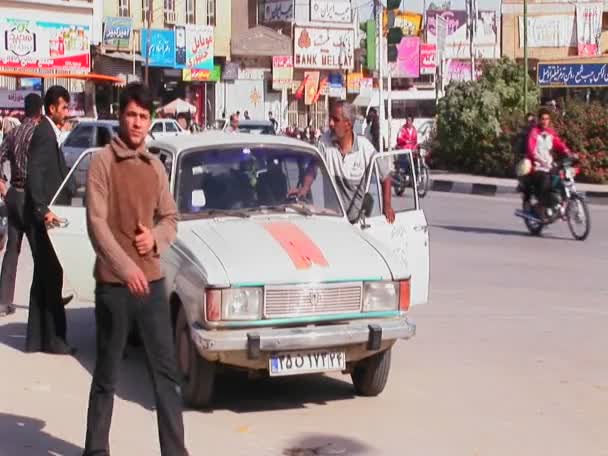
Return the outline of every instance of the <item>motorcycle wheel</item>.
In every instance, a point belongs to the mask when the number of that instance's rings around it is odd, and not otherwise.
[[[418,193],[420,198],[424,198],[428,192],[430,183],[430,177],[429,170],[427,166],[423,166],[421,169],[421,174],[419,178]]]
[[[573,236],[577,240],[584,241],[589,235],[591,226],[591,222],[589,210],[587,205],[583,199],[579,195],[573,194],[568,202],[566,210],[566,215],[569,228]]]
[[[525,218],[524,222],[528,230],[532,235],[536,236],[540,236],[544,228],[544,225]],[[523,210],[528,213],[531,209],[530,204],[523,202]]]

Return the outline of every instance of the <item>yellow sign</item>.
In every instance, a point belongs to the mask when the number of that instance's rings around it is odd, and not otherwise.
[[[347,93],[351,94],[360,92],[361,79],[363,78],[363,74],[360,72],[349,72],[347,75]]]
[[[422,27],[423,16],[417,13],[404,11],[396,11],[394,14],[394,23],[392,27],[401,28],[405,36],[417,36],[420,34]],[[383,29],[386,35],[388,29],[388,11],[384,9],[383,22]]]

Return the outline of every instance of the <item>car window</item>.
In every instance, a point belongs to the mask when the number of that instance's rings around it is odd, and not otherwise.
[[[151,131],[153,133],[162,133],[163,131],[163,122],[157,122],[153,124]]]
[[[233,210],[238,209],[251,211],[274,210],[285,211],[289,208],[322,215],[344,216],[330,176],[319,156],[309,151],[291,147],[250,147],[228,146],[204,149],[183,154],[178,162],[178,181],[176,189],[176,197],[181,214],[189,215],[202,214],[211,210]],[[312,175],[314,180],[309,193],[297,201],[289,198],[289,191],[301,187],[306,175]]]
[[[84,148],[84,149],[92,147],[93,141],[93,135],[94,127],[89,125],[78,125],[69,135],[63,144],[67,147],[78,148]]]
[[[91,160],[92,152],[89,152],[80,159],[71,172],[69,179],[64,182],[59,193],[52,204],[60,206],[85,207],[85,195],[87,174]]]
[[[175,124],[172,122],[166,122],[165,125],[166,132],[175,133],[176,133],[179,131]]]
[[[104,147],[109,144],[111,140],[115,133],[109,127],[105,126],[98,126],[97,129],[97,136],[96,147]]]

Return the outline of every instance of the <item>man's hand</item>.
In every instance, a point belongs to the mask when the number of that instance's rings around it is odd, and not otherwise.
[[[149,293],[149,285],[146,277],[143,272],[140,268],[136,268],[131,272],[127,278],[126,284],[129,290],[134,296],[141,297],[147,296]]]
[[[388,223],[393,224],[395,220],[395,213],[391,205],[385,205],[383,212],[388,222]]]
[[[48,228],[51,228],[55,227],[60,226],[61,222],[61,220],[57,215],[50,211],[45,214],[44,219],[45,226]]]
[[[6,182],[5,182],[2,180],[0,180],[0,196],[5,197],[8,190]]]
[[[135,246],[140,256],[144,256],[153,250],[155,244],[155,240],[152,231],[141,223],[138,223],[135,240]]]

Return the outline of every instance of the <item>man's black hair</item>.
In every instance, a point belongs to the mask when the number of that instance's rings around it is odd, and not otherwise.
[[[42,111],[43,102],[41,96],[36,93],[30,93],[25,97],[24,102],[24,106],[25,116],[29,118],[37,117],[41,115]]]
[[[45,111],[47,115],[50,113],[50,107],[58,104],[60,99],[63,99],[66,103],[70,103],[70,95],[66,88],[57,85],[51,87],[46,91],[44,99],[44,103]]]
[[[545,108],[540,108],[538,112],[538,117],[539,119],[545,115],[547,115],[551,116],[551,112],[549,109]]]
[[[119,105],[119,110],[120,114],[123,114],[127,107],[132,102],[136,103],[140,107],[147,110],[151,115],[153,111],[153,97],[149,88],[143,84],[138,82],[134,82],[126,85],[120,96]]]

